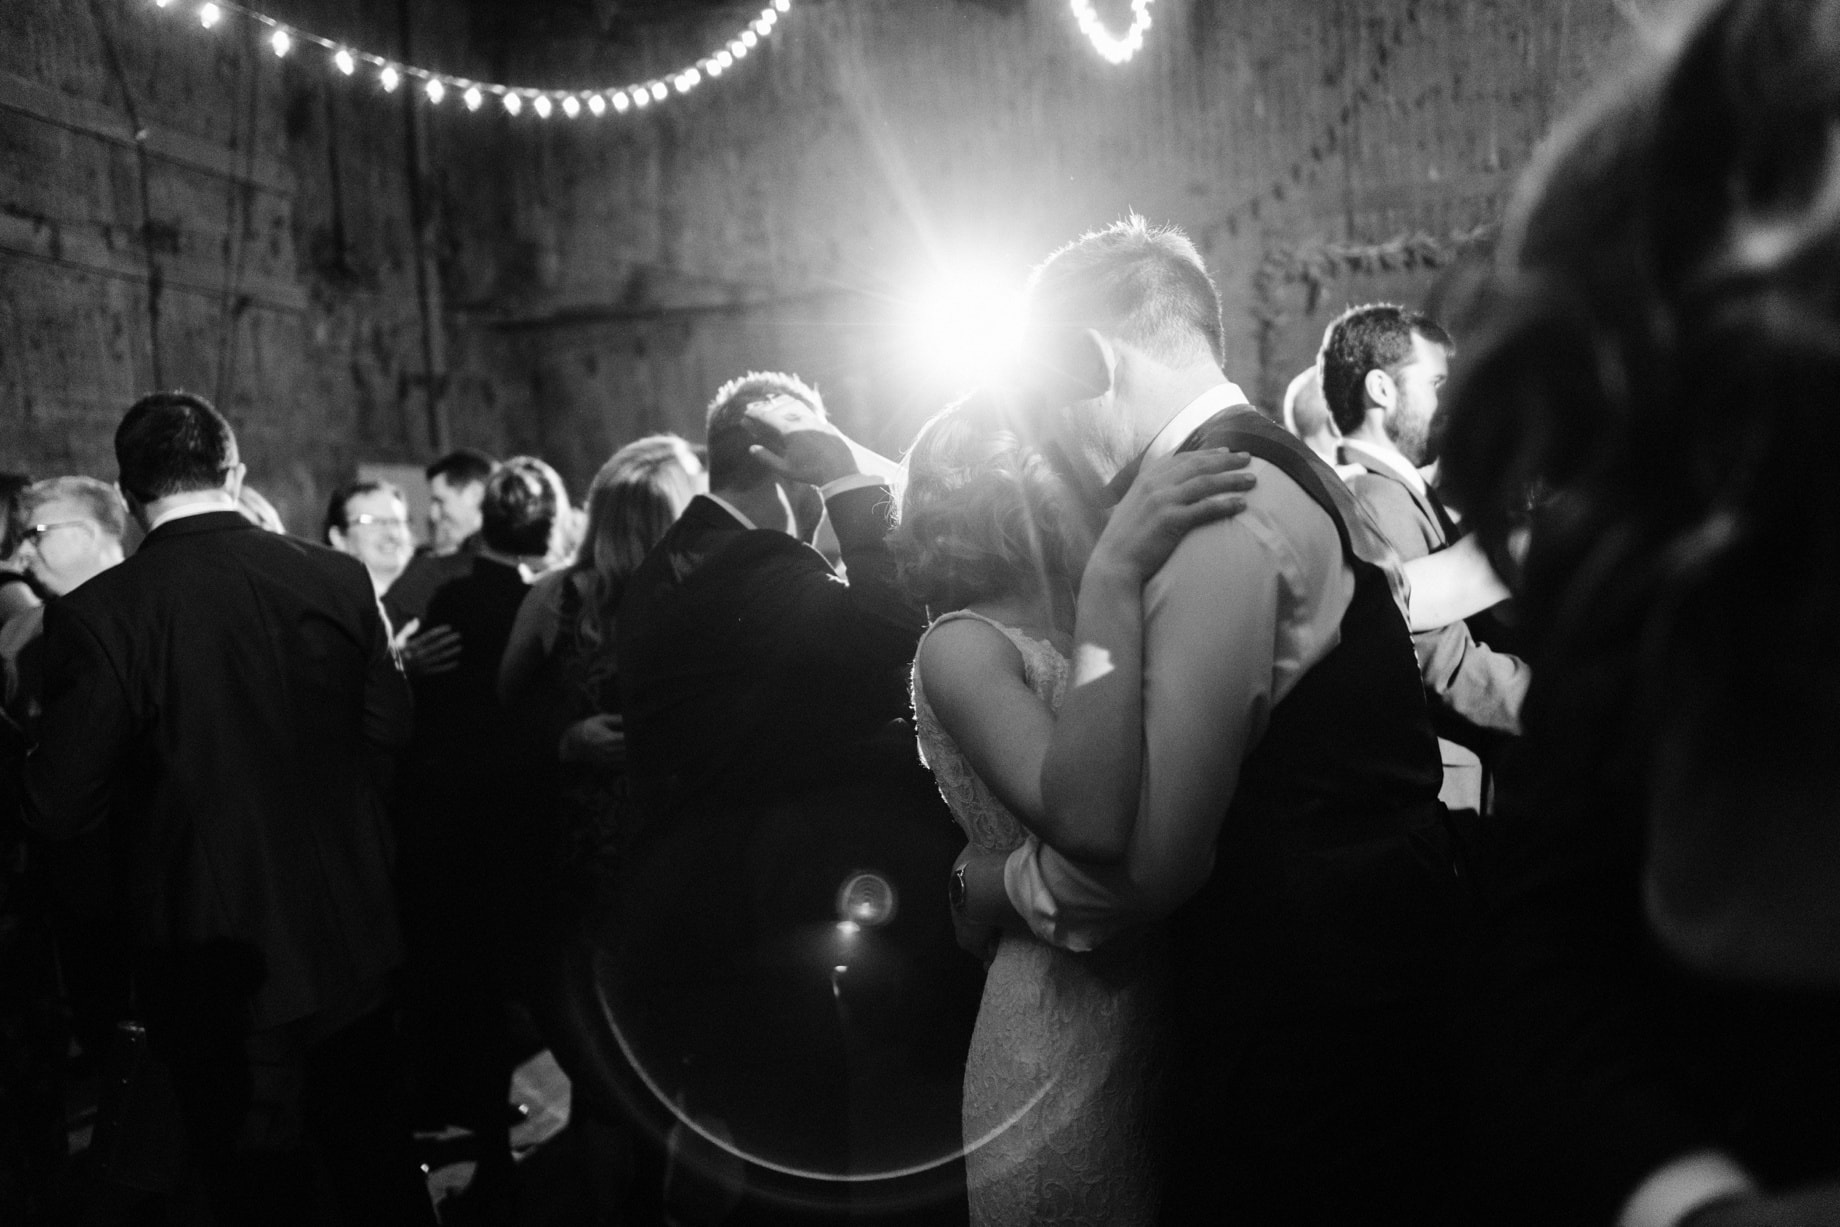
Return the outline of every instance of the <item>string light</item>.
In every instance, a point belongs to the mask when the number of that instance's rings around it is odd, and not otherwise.
[[[1122,37],[1112,35],[1094,9],[1090,0],[1069,0],[1079,27],[1102,57],[1114,64],[1122,64],[1131,58],[1143,45],[1145,36],[1151,25],[1150,5],[1154,0],[1132,0],[1133,23]]]
[[[706,79],[720,77],[775,31],[781,15],[789,13],[793,0],[767,0],[756,16],[713,51],[676,70],[639,83],[588,91],[546,90],[488,82],[478,82],[433,71],[349,47],[284,22],[233,0],[205,0],[194,12],[204,29],[216,28],[227,14],[236,14],[269,29],[268,42],[277,57],[287,57],[298,44],[313,44],[329,54],[331,66],[344,76],[354,76],[360,61],[376,68],[379,87],[393,94],[406,76],[418,81],[429,105],[439,105],[450,92],[458,92],[469,112],[480,109],[487,93],[498,95],[507,114],[516,117],[528,106],[539,118],[548,118],[557,108],[568,119],[577,119],[584,110],[598,119],[609,110],[621,115],[689,92]],[[174,0],[151,0],[161,11],[173,6]],[[1141,14],[1151,0],[1133,0]],[[1132,37],[1141,45],[1141,33],[1134,29]],[[1085,4],[1085,0],[1074,0],[1076,12]]]

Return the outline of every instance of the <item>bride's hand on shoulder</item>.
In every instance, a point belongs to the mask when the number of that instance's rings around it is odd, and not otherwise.
[[[1251,456],[1222,447],[1175,454],[1146,463],[1132,486],[1114,510],[1098,540],[1088,567],[1101,566],[1142,582],[1157,573],[1186,534],[1202,524],[1236,515],[1247,507],[1244,494],[1256,484],[1256,477],[1248,468]]]

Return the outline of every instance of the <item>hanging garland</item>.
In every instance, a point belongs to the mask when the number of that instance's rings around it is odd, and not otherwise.
[[[770,0],[758,15],[722,46],[677,71],[634,84],[591,90],[542,89],[469,79],[426,69],[364,51],[294,26],[230,0],[207,0],[192,10],[203,29],[213,29],[232,13],[270,30],[266,40],[277,57],[287,57],[298,45],[313,45],[329,53],[330,65],[343,76],[355,76],[361,67],[374,72],[377,86],[391,94],[407,80],[413,81],[431,105],[438,105],[450,94],[457,96],[468,111],[476,111],[492,96],[513,117],[528,109],[540,119],[558,111],[568,119],[640,110],[688,92],[707,79],[717,78],[735,66],[774,31],[781,15],[790,10],[791,0]],[[152,0],[158,9],[173,8],[177,0]]]
[[[1266,203],[1282,204],[1294,190],[1315,185],[1325,160],[1342,149],[1354,120],[1371,101],[1386,77],[1386,66],[1406,45],[1409,32],[1418,28],[1420,0],[1408,0],[1386,38],[1377,43],[1374,58],[1363,78],[1308,146],[1305,154],[1292,161],[1285,173],[1256,193],[1234,205],[1201,231],[1202,241],[1209,244],[1223,230],[1229,237],[1238,237],[1243,224],[1260,219]]]
[[[1069,0],[1079,27],[1101,56],[1114,64],[1121,64],[1131,59],[1142,46],[1145,36],[1151,25],[1150,6],[1153,0],[1132,0],[1133,23],[1123,36],[1113,36],[1094,9],[1090,0]]]

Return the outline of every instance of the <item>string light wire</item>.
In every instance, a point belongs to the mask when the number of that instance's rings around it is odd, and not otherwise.
[[[488,96],[496,97],[508,115],[517,116],[527,107],[541,119],[557,111],[571,120],[585,114],[597,118],[609,112],[624,114],[690,91],[707,79],[719,77],[775,31],[782,16],[791,10],[792,0],[770,0],[741,30],[692,63],[643,81],[597,89],[544,89],[475,80],[419,67],[367,52],[292,25],[231,0],[209,0],[196,6],[176,5],[174,0],[151,0],[162,11],[183,7],[207,30],[217,27],[226,15],[236,14],[271,31],[267,41],[277,57],[286,57],[301,46],[315,46],[329,54],[331,64],[341,75],[354,76],[364,67],[383,91],[392,93],[407,79],[413,83],[430,105],[438,106],[450,95],[460,98],[468,111],[477,110]]]
[[[1114,64],[1121,64],[1132,58],[1143,45],[1145,37],[1152,24],[1150,9],[1153,0],[1132,0],[1133,22],[1123,36],[1113,36],[1093,7],[1091,0],[1069,0],[1079,27],[1102,57]]]

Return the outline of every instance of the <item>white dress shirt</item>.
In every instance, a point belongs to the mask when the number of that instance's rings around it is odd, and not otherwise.
[[[1422,472],[1394,447],[1374,443],[1359,439],[1345,437],[1342,442],[1343,449],[1352,449],[1385,468],[1394,474],[1420,497],[1428,497],[1428,485]]]
[[[208,513],[240,510],[236,501],[225,492],[221,497],[186,502],[167,509],[152,520],[148,526],[149,533],[167,523],[180,519]]]
[[[1139,810],[1124,864],[1102,867],[1079,864],[1032,838],[1008,857],[1004,877],[1009,899],[1041,939],[1074,950],[1092,949],[1128,925],[1164,916],[1200,888],[1211,874],[1219,825],[1235,793],[1241,765],[1265,731],[1271,710],[1307,671],[1339,643],[1340,625],[1356,587],[1333,521],[1299,486],[1274,466],[1255,457],[1249,467],[1258,479],[1241,514],[1192,530],[1144,592],[1144,765]],[[1165,425],[1145,452],[1148,460],[1172,454],[1193,431],[1222,409],[1245,401],[1238,388],[1225,383],[1199,396]]]

